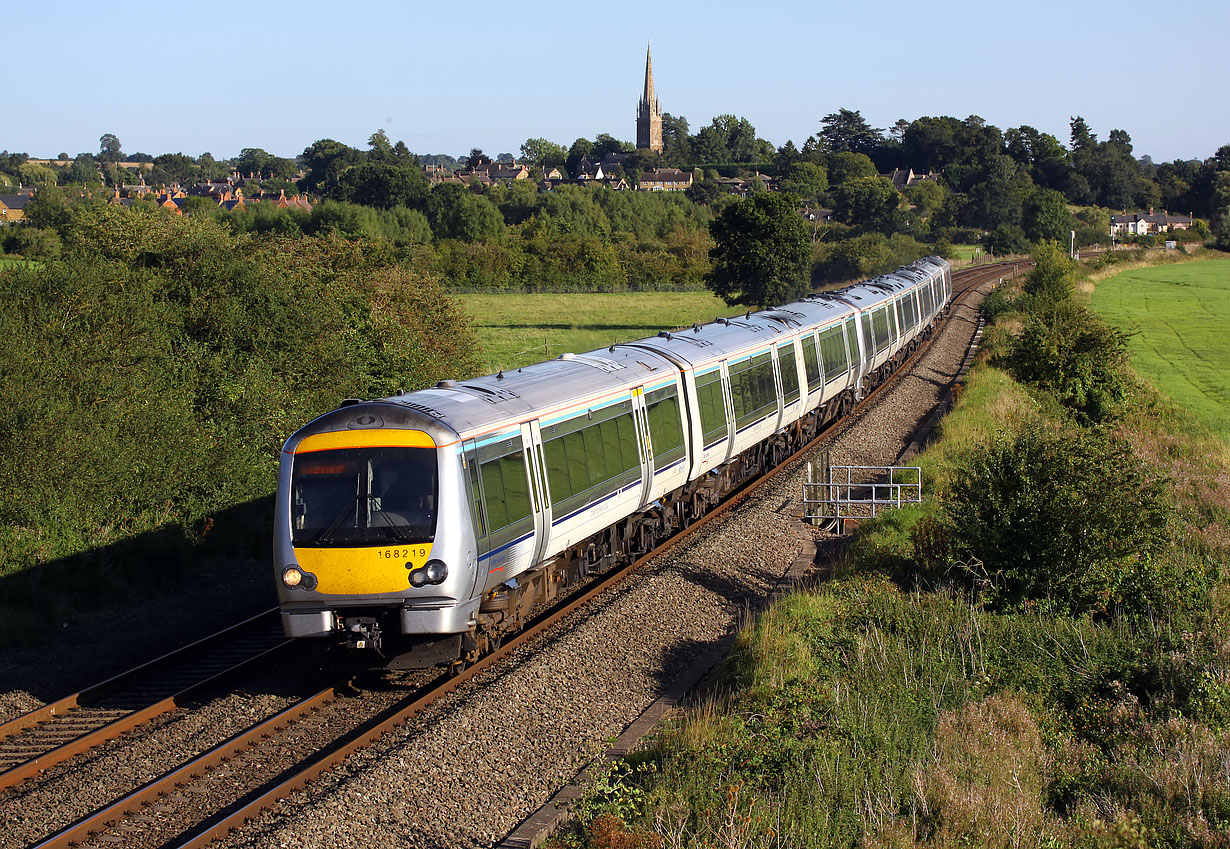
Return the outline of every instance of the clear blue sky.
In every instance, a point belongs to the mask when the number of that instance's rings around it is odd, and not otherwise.
[[[467,2],[455,7],[380,0],[351,3],[222,0],[204,5],[138,1],[109,6],[70,0],[53,6],[14,2],[5,11],[7,79],[0,93],[0,148],[41,157],[97,151],[100,134],[116,133],[126,152],[232,155],[249,146],[292,157],[316,139],[330,137],[361,148],[378,127],[419,153],[518,152],[526,137],[544,137],[563,145],[604,132],[633,141],[646,42],[651,40],[658,93],[664,111],[687,117],[693,133],[722,112],[745,117],[775,146],[817,132],[820,118],[842,107],[859,110],[877,128],[924,115],[980,116],[1001,128],[1028,124],[1068,142],[1068,117],[1082,114],[1101,140],[1115,127],[1129,132],[1137,155],[1150,154],[1157,161],[1207,157],[1230,140],[1226,45],[1230,16],[1228,0],[1198,0],[1158,7],[1071,0],[996,5],[956,0],[831,3],[791,0],[756,4],[711,2],[588,4]]]

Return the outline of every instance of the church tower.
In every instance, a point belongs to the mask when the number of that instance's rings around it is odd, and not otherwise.
[[[662,115],[659,103],[655,95],[650,50],[647,46],[646,67],[644,89],[638,108],[636,149],[648,149],[658,153],[663,152],[662,125]]]

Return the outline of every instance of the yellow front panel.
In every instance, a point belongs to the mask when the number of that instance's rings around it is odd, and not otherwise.
[[[431,543],[387,547],[337,548],[295,548],[294,552],[301,568],[315,575],[318,579],[317,592],[338,595],[392,594],[410,589],[409,574],[411,569],[423,566],[430,557]],[[411,568],[406,568],[406,563],[412,563]]]
[[[295,454],[337,449],[380,447],[419,447],[434,448],[435,444],[431,436],[423,431],[392,428],[374,428],[362,430],[352,430],[322,433],[309,436],[300,441],[294,450]]]

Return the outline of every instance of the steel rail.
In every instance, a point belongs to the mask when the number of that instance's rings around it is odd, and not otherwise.
[[[51,748],[0,773],[0,789],[10,787],[42,771],[103,743],[116,739],[124,733],[178,707],[179,702],[224,677],[235,673],[262,658],[291,644],[291,640],[284,640],[269,648],[248,656],[238,663],[179,689],[173,694],[89,730],[79,736]],[[123,690],[157,667],[178,661],[212,642],[225,639],[241,629],[278,614],[278,608],[271,608],[233,625],[54,702],[0,724],[0,741],[6,740],[23,731],[34,729],[43,723],[68,717],[74,710],[90,707],[90,703]]]

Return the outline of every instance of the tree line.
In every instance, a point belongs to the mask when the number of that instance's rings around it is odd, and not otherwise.
[[[797,146],[792,139],[774,149],[746,118],[722,114],[693,134],[685,117],[664,115],[664,153],[634,150],[632,144],[605,133],[565,145],[534,137],[522,144],[520,161],[533,169],[532,179],[507,185],[430,183],[423,166],[466,167],[492,161],[477,147],[466,156],[417,155],[379,129],[362,150],[331,139],[317,140],[292,161],[249,147],[230,162],[170,153],[151,158],[151,182],[162,176],[182,182],[217,177],[220,170],[252,174],[252,191],[279,186],[323,200],[312,213],[253,205],[224,217],[232,232],[323,233],[380,241],[402,256],[412,256],[457,288],[505,290],[695,288],[709,270],[710,224],[736,200],[721,179],[763,173],[809,217],[806,227],[810,244],[805,280],[813,285],[875,274],[925,254],[947,255],[953,243],[975,243],[995,253],[1023,252],[1041,241],[1064,240],[1075,230],[1078,246],[1107,242],[1113,211],[1152,207],[1192,213],[1199,221],[1184,238],[1230,246],[1230,144],[1204,160],[1155,164],[1148,156],[1136,158],[1129,134],[1116,128],[1102,142],[1082,117],[1072,118],[1070,147],[1028,125],[1002,130],[975,116],[902,119],[887,131],[870,126],[857,110],[842,109],[820,118],[818,130]],[[533,183],[553,167],[574,171],[582,159],[599,160],[618,154],[610,170],[635,180],[642,168],[669,165],[691,169],[695,183],[684,193],[615,193],[604,187],[557,186],[541,193]],[[27,257],[55,256],[61,234],[37,209],[28,215],[34,230],[7,233],[2,246]],[[103,135],[98,156],[83,154],[56,175],[65,180],[93,167],[94,178],[123,159],[118,138]],[[881,175],[897,167],[932,177],[900,188]],[[0,175],[37,167],[0,153]],[[188,199],[192,212],[210,212],[209,201]],[[743,191],[764,191],[762,180],[748,179]],[[495,161],[514,161],[512,153],[500,153]]]

